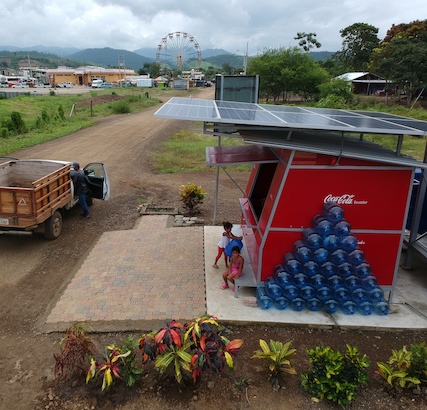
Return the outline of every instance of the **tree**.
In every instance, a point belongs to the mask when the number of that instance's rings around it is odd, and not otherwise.
[[[366,71],[373,51],[379,45],[380,41],[377,36],[379,29],[371,25],[363,23],[356,23],[339,31],[343,39],[341,51],[337,52],[334,57],[342,64],[353,71]]]
[[[417,21],[407,24],[393,25],[378,48],[374,50],[371,63],[369,67],[388,79],[405,91],[407,97],[408,107],[410,104],[414,95],[418,90],[422,90],[427,82],[427,20],[423,21]]]
[[[145,74],[149,74],[151,78],[155,78],[159,76],[160,74],[160,68],[158,64],[154,62],[151,63],[147,62],[143,64],[143,67],[138,72],[140,75]]]
[[[305,99],[310,98],[315,98],[319,91],[318,86],[323,82],[327,81],[329,77],[326,71],[320,67],[318,63],[310,58],[308,54],[303,52],[296,47],[290,48],[268,49],[261,55],[251,59],[248,66],[248,75],[260,75],[260,92],[267,96],[267,100],[272,97],[275,102],[281,97],[286,100],[290,93],[298,94]]]
[[[300,48],[301,46],[305,52],[309,52],[311,48],[316,47],[316,48],[320,48],[321,47],[321,43],[316,39],[317,34],[316,33],[312,33],[298,32],[296,37],[294,37],[294,40],[300,40],[298,44],[299,44]]]

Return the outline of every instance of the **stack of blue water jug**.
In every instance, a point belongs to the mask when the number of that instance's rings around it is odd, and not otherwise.
[[[289,306],[294,310],[299,311],[306,309],[313,311],[323,310],[328,313],[342,312],[351,315],[357,312],[363,315],[369,315],[373,312],[380,315],[387,315],[390,309],[388,302],[384,298],[384,293],[380,287],[370,265],[366,259],[363,250],[359,247],[357,238],[351,231],[350,223],[344,218],[344,209],[334,202],[326,202],[322,208],[322,213],[313,217],[312,227],[304,229],[301,240],[297,240],[293,245],[293,251],[284,254],[282,264],[276,266],[272,275],[264,280],[264,287],[258,287],[256,294],[259,307],[267,309],[273,306],[282,310]]]

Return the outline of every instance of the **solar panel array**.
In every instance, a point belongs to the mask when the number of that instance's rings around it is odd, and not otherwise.
[[[227,124],[236,124],[255,126],[263,126],[294,129],[337,131],[353,133],[360,133],[406,135],[422,137],[427,135],[427,122],[385,113],[354,110],[341,110],[335,109],[272,105],[226,101],[204,100],[189,98],[182,98],[174,97],[167,102],[155,113],[155,117],[186,120],[191,120]]]

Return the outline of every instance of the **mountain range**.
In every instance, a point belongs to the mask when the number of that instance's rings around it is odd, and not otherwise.
[[[88,49],[66,48],[38,45],[29,47],[5,46],[0,46],[0,59],[5,58],[5,55],[15,54],[24,55],[28,55],[32,59],[32,54],[36,54],[36,60],[40,60],[44,57],[51,59],[52,56],[57,56],[56,62],[60,65],[97,65],[107,67],[117,67],[122,65],[127,68],[131,68],[137,71],[147,63],[155,62],[156,58],[157,48],[142,48],[132,51],[121,49],[115,49],[107,47],[103,48],[92,48]],[[243,67],[243,56],[231,53],[223,49],[207,49],[201,51],[202,57],[202,67],[206,68],[211,65],[220,68],[224,64],[229,64],[234,67]],[[325,61],[332,56],[332,52],[320,51],[322,52],[310,52],[312,58],[319,61]]]

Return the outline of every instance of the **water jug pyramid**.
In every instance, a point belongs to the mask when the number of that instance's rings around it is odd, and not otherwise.
[[[265,309],[274,306],[282,311],[288,307],[298,311],[305,309],[312,311],[322,310],[331,314],[340,312],[349,315],[357,313],[364,315],[376,314],[387,315],[390,309],[388,303],[384,298],[384,292],[378,285],[378,281],[362,249],[359,247],[357,237],[352,233],[351,222],[344,218],[344,209],[335,202],[325,202],[321,208],[321,213],[314,215],[312,219],[312,226],[303,228],[301,238],[294,242],[291,250],[287,250],[282,257],[282,263],[275,267],[271,276],[264,281],[264,287],[258,288],[257,295],[260,306]]]

